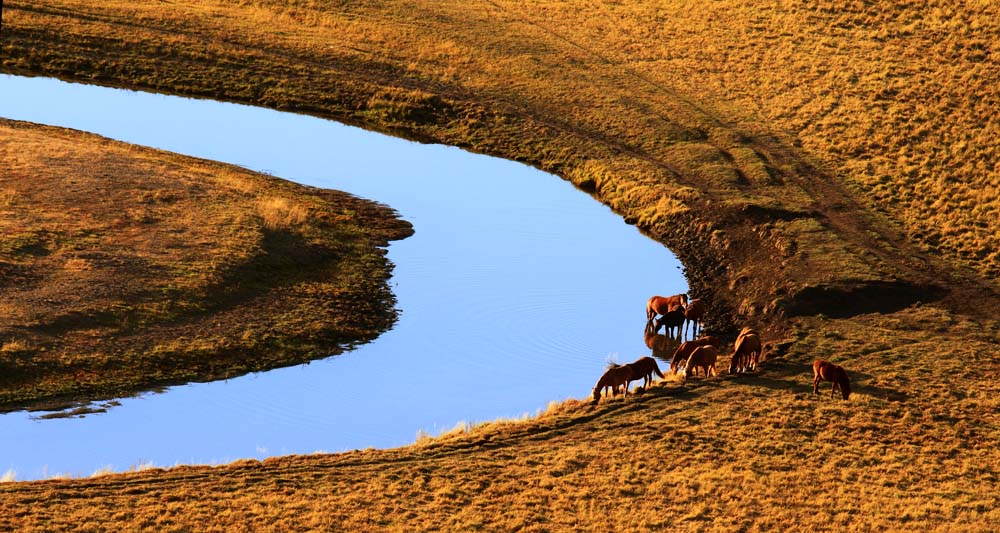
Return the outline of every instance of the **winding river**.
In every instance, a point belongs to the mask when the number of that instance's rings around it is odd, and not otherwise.
[[[687,290],[678,262],[671,253],[569,183],[527,166],[439,145],[422,145],[312,117],[240,105],[67,83],[51,79],[0,75],[0,116],[87,131],[131,143],[234,164],[313,186],[338,189],[388,204],[414,225],[415,236],[389,245],[389,258],[396,264],[392,284],[402,316],[394,329],[352,352],[307,364],[213,383],[185,385],[122,400],[106,412],[79,418],[39,419],[35,413],[18,412],[0,416],[0,476],[25,480],[62,475],[81,476],[153,465],[222,463],[244,458],[405,445],[422,433],[436,434],[460,424],[533,414],[553,400],[586,397],[609,358],[627,362],[648,353],[642,338],[645,299],[652,294],[671,294]],[[524,367],[544,370],[546,379],[522,379]]]

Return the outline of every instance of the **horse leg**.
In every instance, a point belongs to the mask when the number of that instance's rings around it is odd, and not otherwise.
[[[814,373],[813,386],[813,393],[814,395],[818,394],[818,386],[820,379],[820,374],[818,373]]]

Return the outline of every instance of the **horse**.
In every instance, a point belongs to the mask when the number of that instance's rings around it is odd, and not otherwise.
[[[759,334],[751,328],[745,326],[736,340],[729,370],[730,373],[734,373],[755,370],[757,366],[761,353],[762,345]]]
[[[710,336],[705,336],[698,339],[684,342],[676,349],[671,358],[670,365],[671,373],[676,373],[679,365],[682,361],[686,361],[687,359],[695,349],[701,346],[711,345],[718,349],[721,348],[721,342],[717,338]]]
[[[596,404],[599,400],[602,393],[605,389],[610,388],[612,396],[616,396],[619,387],[624,385],[624,396],[627,396],[629,382],[635,379],[632,368],[626,365],[614,365],[605,371],[593,389],[593,403]]]
[[[652,380],[653,373],[662,379],[664,378],[654,358],[646,356],[626,365],[632,369],[633,375],[632,379],[637,380],[641,377],[644,379],[643,387],[647,389]],[[626,389],[628,388],[628,384],[626,384]]]
[[[691,323],[691,337],[693,338],[697,336],[700,322],[706,311],[706,306],[700,298],[690,299],[688,304],[684,308],[685,317],[687,321],[684,326],[685,331],[687,328],[687,323]]]
[[[681,329],[685,320],[683,305],[676,305],[656,320],[654,332],[659,331],[660,327],[665,327],[666,336],[680,340]],[[676,336],[671,332],[676,328]]]
[[[844,368],[838,365],[822,360],[816,360],[813,364],[813,370],[814,374],[813,383],[813,395],[818,394],[819,381],[823,380],[832,382],[831,393],[832,398],[839,387],[844,400],[847,401],[851,393],[850,380]]]
[[[647,321],[651,320],[658,314],[662,315],[667,313],[675,306],[680,305],[682,306],[687,305],[688,299],[686,294],[679,294],[667,297],[655,295],[648,299],[646,308],[647,314]]]
[[[697,375],[697,368],[703,368],[706,377],[717,374],[715,367],[718,355],[718,349],[711,345],[704,345],[696,348],[688,358],[683,373],[685,378]]]

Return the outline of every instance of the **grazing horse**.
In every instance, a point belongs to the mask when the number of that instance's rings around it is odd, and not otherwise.
[[[647,321],[644,331],[644,343],[652,352],[653,356],[664,360],[668,359],[677,345],[677,342],[665,335],[660,335],[655,332],[653,321]]]
[[[697,337],[700,322],[706,311],[706,306],[700,298],[690,299],[688,304],[684,308],[686,322],[684,326],[685,331],[687,328],[687,324],[690,323],[691,327],[690,337],[693,338]]]
[[[648,299],[646,308],[647,314],[647,320],[652,320],[658,314],[662,315],[667,313],[674,307],[678,305],[682,306],[687,305],[688,299],[686,294],[679,294],[667,297],[655,295]]]
[[[757,366],[761,353],[762,345],[759,334],[754,330],[745,326],[736,340],[729,370],[730,373],[734,373],[755,370]]]
[[[657,318],[655,323],[654,332],[659,331],[660,327],[665,327],[665,332],[668,337],[680,340],[681,329],[685,320],[683,305],[677,305],[669,310],[659,318]],[[674,330],[676,330],[676,335],[673,334]]]
[[[813,383],[813,394],[818,394],[819,381],[823,380],[832,382],[831,393],[832,398],[836,391],[839,387],[844,400],[848,400],[851,393],[850,380],[844,368],[838,365],[822,360],[816,360],[813,364],[813,370],[814,374]]]
[[[721,342],[717,338],[710,336],[705,336],[695,340],[683,342],[674,353],[670,362],[670,367],[671,373],[676,373],[680,363],[687,360],[697,347],[710,345],[716,348],[721,348]]]
[[[684,377],[696,376],[698,367],[703,369],[706,377],[717,374],[715,367],[718,355],[718,349],[711,345],[705,345],[696,348],[687,360],[683,373]]]
[[[629,382],[635,379],[632,368],[626,365],[614,365],[608,369],[600,378],[593,390],[593,403],[597,404],[604,389],[610,388],[612,397],[616,395],[619,387],[624,385],[624,396],[627,396],[628,386]]]
[[[662,379],[664,378],[654,358],[646,356],[639,359],[632,363],[625,365],[631,368],[633,373],[633,379],[638,380],[641,376],[644,380],[643,387],[647,389],[652,380],[653,373]],[[626,383],[626,389],[629,387]]]

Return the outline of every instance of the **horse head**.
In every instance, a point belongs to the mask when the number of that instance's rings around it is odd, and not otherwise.
[[[845,371],[843,374],[839,384],[842,395],[844,400],[848,400],[851,393],[850,381]]]

